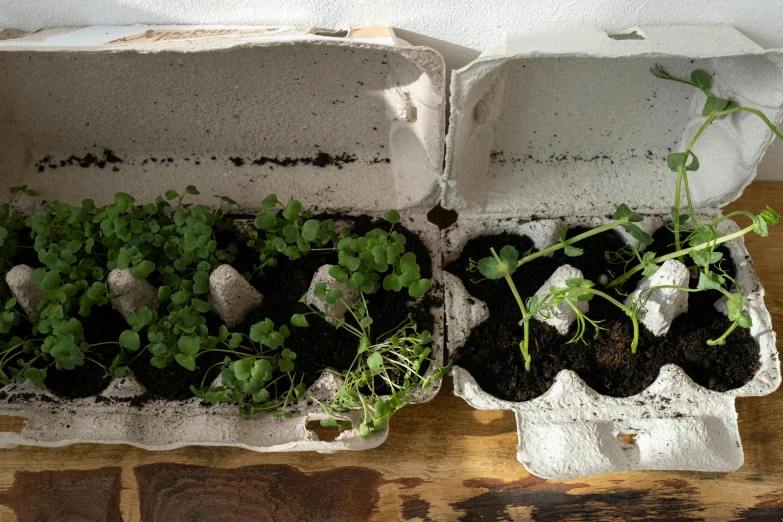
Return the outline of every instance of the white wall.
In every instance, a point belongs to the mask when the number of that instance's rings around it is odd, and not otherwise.
[[[127,0],[0,0],[0,22],[4,27],[32,30],[44,27],[96,25],[128,25],[140,23],[184,24],[309,25],[339,28],[348,26],[389,25],[402,29],[401,36],[415,44],[429,45],[443,53],[450,68],[458,68],[473,59],[481,49],[498,41],[503,30],[529,28],[583,26],[598,26],[615,31],[638,25],[693,24],[731,24],[761,45],[767,47],[783,47],[783,1],[779,0],[398,0],[391,2],[360,0]],[[759,179],[783,179],[783,146],[778,139],[760,167]]]

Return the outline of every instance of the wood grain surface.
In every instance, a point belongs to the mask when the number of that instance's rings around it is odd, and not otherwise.
[[[323,521],[400,520],[425,521],[534,520],[542,521],[583,520],[710,520],[783,521],[783,391],[765,397],[738,399],[739,425],[745,453],[745,465],[736,473],[660,472],[626,472],[565,481],[547,481],[529,475],[515,459],[516,434],[513,413],[505,411],[477,411],[452,395],[450,378],[437,398],[428,404],[407,408],[393,418],[388,441],[375,450],[324,455],[313,453],[260,454],[240,449],[196,447],[164,452],[151,452],[120,445],[76,445],[53,449],[22,447],[0,450],[0,521],[228,521]],[[783,224],[772,228],[770,240],[747,235],[748,248],[767,294],[766,301],[776,327],[783,324]],[[755,183],[729,209],[762,210],[766,204],[783,211],[783,184]],[[0,417],[0,431],[20,430],[23,420]]]

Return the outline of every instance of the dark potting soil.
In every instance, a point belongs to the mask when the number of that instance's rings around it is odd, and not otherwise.
[[[8,266],[11,266],[21,264],[25,264],[31,267],[36,267],[40,265],[37,252],[33,249],[33,241],[30,237],[29,233],[29,229],[25,228],[19,235],[18,240],[18,245],[17,250]]]
[[[59,397],[66,399],[75,399],[99,394],[107,387],[111,380],[106,374],[105,370],[100,366],[95,361],[106,367],[110,366],[112,360],[117,351],[117,345],[96,346],[86,356],[94,361],[85,359],[84,364],[71,370],[59,370],[53,367],[48,370],[46,380],[47,388]],[[83,318],[79,317],[82,323],[85,339],[88,343],[93,344],[105,342],[116,342],[121,332],[129,327],[120,314],[107,305],[93,308],[90,316]]]
[[[714,303],[723,295],[715,290],[689,294],[689,312],[676,318],[666,336],[655,337],[640,325],[640,340],[636,355],[631,353],[632,323],[623,312],[603,299],[595,298],[590,301],[589,317],[594,320],[603,319],[602,329],[594,339],[591,330],[584,336],[587,343],[568,343],[576,329],[574,324],[566,337],[541,321],[531,321],[530,343],[531,371],[526,373],[519,345],[524,329],[519,325],[520,313],[505,280],[472,282],[483,278],[479,273],[466,271],[470,259],[478,260],[489,255],[489,249],[512,245],[521,253],[533,248],[533,242],[526,236],[500,234],[480,237],[469,242],[458,259],[445,268],[460,278],[471,295],[487,303],[491,317],[472,331],[465,345],[453,357],[455,363],[469,371],[484,390],[501,399],[516,401],[529,400],[541,395],[551,387],[558,372],[564,369],[574,370],[593,389],[604,395],[625,397],[637,394],[653,383],[663,364],[676,363],[697,383],[715,391],[724,391],[740,387],[750,380],[758,368],[759,349],[747,329],[737,328],[722,346],[709,347],[705,341],[719,337],[731,324],[728,318],[714,308]],[[512,276],[521,296],[532,296],[557,267],[567,263],[582,271],[585,278],[597,283],[601,274],[611,279],[623,272],[623,265],[611,265],[604,257],[604,251],[616,251],[625,245],[618,233],[610,231],[579,243],[585,254],[578,257],[567,257],[560,251],[527,264]],[[660,229],[654,235],[655,242],[651,249],[660,255],[673,251],[673,236],[667,229]],[[725,257],[721,267],[733,278],[735,269],[726,249],[720,248]],[[626,291],[632,291],[641,277],[637,275],[623,286]],[[567,236],[572,237],[587,229],[574,228]],[[689,287],[695,288],[698,280],[692,276]]]

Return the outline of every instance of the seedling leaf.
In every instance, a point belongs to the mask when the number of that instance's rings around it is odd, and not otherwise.
[[[722,287],[725,281],[724,277],[714,272],[710,272],[709,274],[700,271],[698,284],[696,289],[703,290],[720,290]]]
[[[613,219],[618,220],[626,219],[629,223],[640,222],[644,219],[638,214],[634,213],[626,204],[620,204],[617,208],[613,214]]]
[[[692,158],[690,163],[684,166],[686,171],[697,171],[699,168],[699,162],[697,156],[691,151],[683,152],[671,153],[667,155],[667,164],[672,171],[677,172],[682,168],[686,159],[686,155],[690,158]]]
[[[715,114],[725,110],[731,106],[732,102],[727,99],[718,98],[710,96],[706,101],[702,111],[702,116],[708,117]]]
[[[291,319],[291,324],[298,327],[309,327],[309,324],[304,314],[294,314]]]
[[[710,77],[707,73],[702,70],[696,70],[691,73],[691,81],[698,87],[704,90],[709,91],[711,87],[711,81]]]
[[[119,338],[119,342],[121,346],[128,349],[132,351],[136,351],[140,346],[140,338],[138,333],[131,330],[126,330],[121,333]]]
[[[368,367],[374,371],[378,371],[383,365],[383,358],[381,354],[376,352],[370,355],[367,359],[367,363]]]
[[[389,222],[389,223],[394,224],[398,223],[400,220],[400,216],[397,210],[391,209],[384,214],[384,219]]]
[[[624,230],[635,239],[641,243],[646,245],[650,245],[654,242],[652,236],[644,231],[638,226],[632,223],[628,223],[622,226]]]

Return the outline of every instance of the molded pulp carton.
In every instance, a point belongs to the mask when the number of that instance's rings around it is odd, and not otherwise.
[[[642,227],[652,232],[670,213],[674,180],[664,158],[669,152],[682,150],[704,120],[700,115],[705,98],[689,86],[662,82],[648,71],[657,62],[675,76],[687,76],[697,68],[713,73],[713,91],[764,111],[776,125],[783,114],[783,78],[780,52],[764,50],[731,27],[637,27],[619,37],[594,29],[529,32],[510,37],[483,53],[477,60],[452,75],[451,110],[442,196],[442,206],[459,212],[458,222],[442,233],[444,265],[458,258],[470,238],[506,231],[530,236],[539,250],[555,243],[559,227],[604,224],[617,205],[623,202],[646,217]],[[780,385],[780,364],[763,292],[741,238],[728,243],[753,323],[751,333],[760,347],[759,369],[752,380],[742,387],[722,394],[695,384],[677,365],[665,365],[654,383],[638,395],[622,399],[603,396],[592,390],[573,371],[563,370],[546,394],[526,402],[506,402],[484,392],[464,368],[453,367],[455,393],[477,408],[514,410],[518,428],[518,460],[540,477],[562,479],[621,470],[648,469],[723,471],[737,470],[743,462],[734,398],[769,394]],[[774,136],[757,118],[735,114],[715,122],[694,147],[702,167],[689,178],[695,205],[703,215],[715,216],[753,180],[758,162]],[[459,278],[445,272],[447,347],[453,355],[465,343],[471,329],[489,316],[485,305],[469,296]]]
[[[195,184],[202,194],[193,200],[214,206],[216,194],[229,196],[239,203],[238,213],[257,213],[263,196],[274,192],[283,200],[298,198],[305,208],[321,212],[380,216],[390,208],[399,209],[405,226],[419,234],[432,252],[433,292],[442,293],[438,229],[426,221],[426,212],[438,202],[443,156],[445,108],[445,69],[442,57],[432,49],[408,46],[384,26],[338,32],[288,27],[264,28],[137,26],[47,30],[0,42],[0,166],[0,193],[7,194],[10,186],[26,184],[37,190],[37,197],[25,204],[28,211],[53,198],[74,204],[91,197],[99,204],[112,201],[114,192],[124,191],[146,202],[169,189]],[[6,386],[0,406],[0,414],[27,416],[29,421],[21,433],[0,433],[0,444],[57,446],[80,442],[126,443],[149,449],[166,449],[190,445],[232,445],[263,451],[366,449],[384,442],[386,431],[361,439],[357,429],[345,431],[333,442],[322,441],[305,427],[308,421],[325,418],[318,404],[308,405],[307,394],[323,400],[336,390],[339,379],[325,373],[296,406],[291,420],[258,413],[250,419],[240,416],[233,405],[203,407],[197,398],[176,405],[156,400],[138,408],[121,401],[98,401],[93,397],[65,402],[28,384]],[[102,395],[116,399],[144,392],[133,378],[113,382]],[[433,356],[443,363],[442,309],[432,309],[435,322]],[[415,398],[426,402],[438,392],[438,382]],[[358,427],[360,414],[348,414]]]

